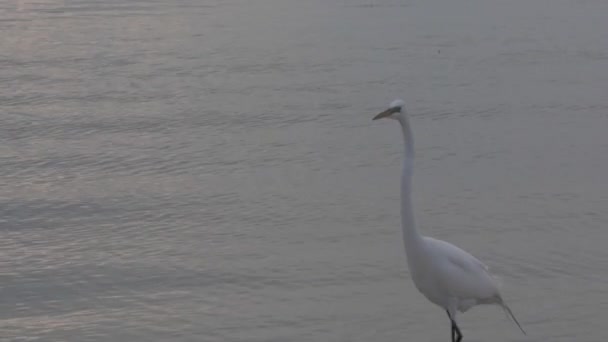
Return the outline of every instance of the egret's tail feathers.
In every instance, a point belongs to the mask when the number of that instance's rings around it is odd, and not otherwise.
[[[526,335],[527,335],[523,328],[522,328],[520,324],[513,314],[510,308],[503,302],[500,303],[506,314],[513,320],[525,336]]]

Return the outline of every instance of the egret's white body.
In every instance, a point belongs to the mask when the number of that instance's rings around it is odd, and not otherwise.
[[[411,180],[413,172],[414,148],[413,139],[408,116],[404,109],[404,103],[400,99],[391,103],[388,109],[377,115],[373,119],[389,118],[397,120],[401,126],[404,138],[405,152],[401,183],[401,211],[403,235],[408,265],[412,279],[416,287],[428,300],[444,309],[449,316],[452,326],[452,341],[459,341],[463,338],[456,322],[456,315],[457,311],[464,312],[476,305],[485,304],[494,304],[502,306],[511,316],[517,325],[521,327],[501,297],[496,279],[489,273],[487,266],[467,252],[447,242],[420,235],[415,225],[411,200]]]

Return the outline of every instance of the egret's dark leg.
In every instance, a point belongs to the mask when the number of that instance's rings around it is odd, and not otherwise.
[[[449,312],[446,309],[446,312],[449,318],[450,318],[451,326],[451,342],[455,342],[455,332],[454,323]]]
[[[451,323],[451,338],[452,342],[460,342],[462,339],[462,334],[459,328],[455,322],[452,318],[449,312],[449,311],[446,310],[446,314],[447,313]]]
[[[463,337],[461,332],[459,328],[456,324],[455,322],[452,322],[456,335],[456,339],[455,342],[461,342],[462,338]]]

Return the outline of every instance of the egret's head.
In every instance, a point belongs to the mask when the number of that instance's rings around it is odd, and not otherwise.
[[[400,100],[395,100],[389,105],[388,109],[387,109],[376,115],[372,120],[376,120],[384,118],[388,118],[392,119],[399,120],[405,115],[404,101]]]

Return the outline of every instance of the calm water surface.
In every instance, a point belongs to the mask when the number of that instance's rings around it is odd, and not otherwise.
[[[399,227],[399,184],[401,145],[399,129],[389,122],[371,122],[371,117],[395,98],[404,98],[412,115],[417,143],[415,206],[418,224],[425,233],[452,241],[485,261],[504,281],[504,294],[530,336],[522,336],[496,307],[479,307],[460,317],[466,341],[559,341],[596,342],[608,337],[608,218],[608,137],[608,69],[607,2],[602,0],[310,0],[192,0],[176,1],[10,0],[0,3],[0,341],[375,341],[449,341],[449,325],[444,313],[418,294],[408,277]]]

